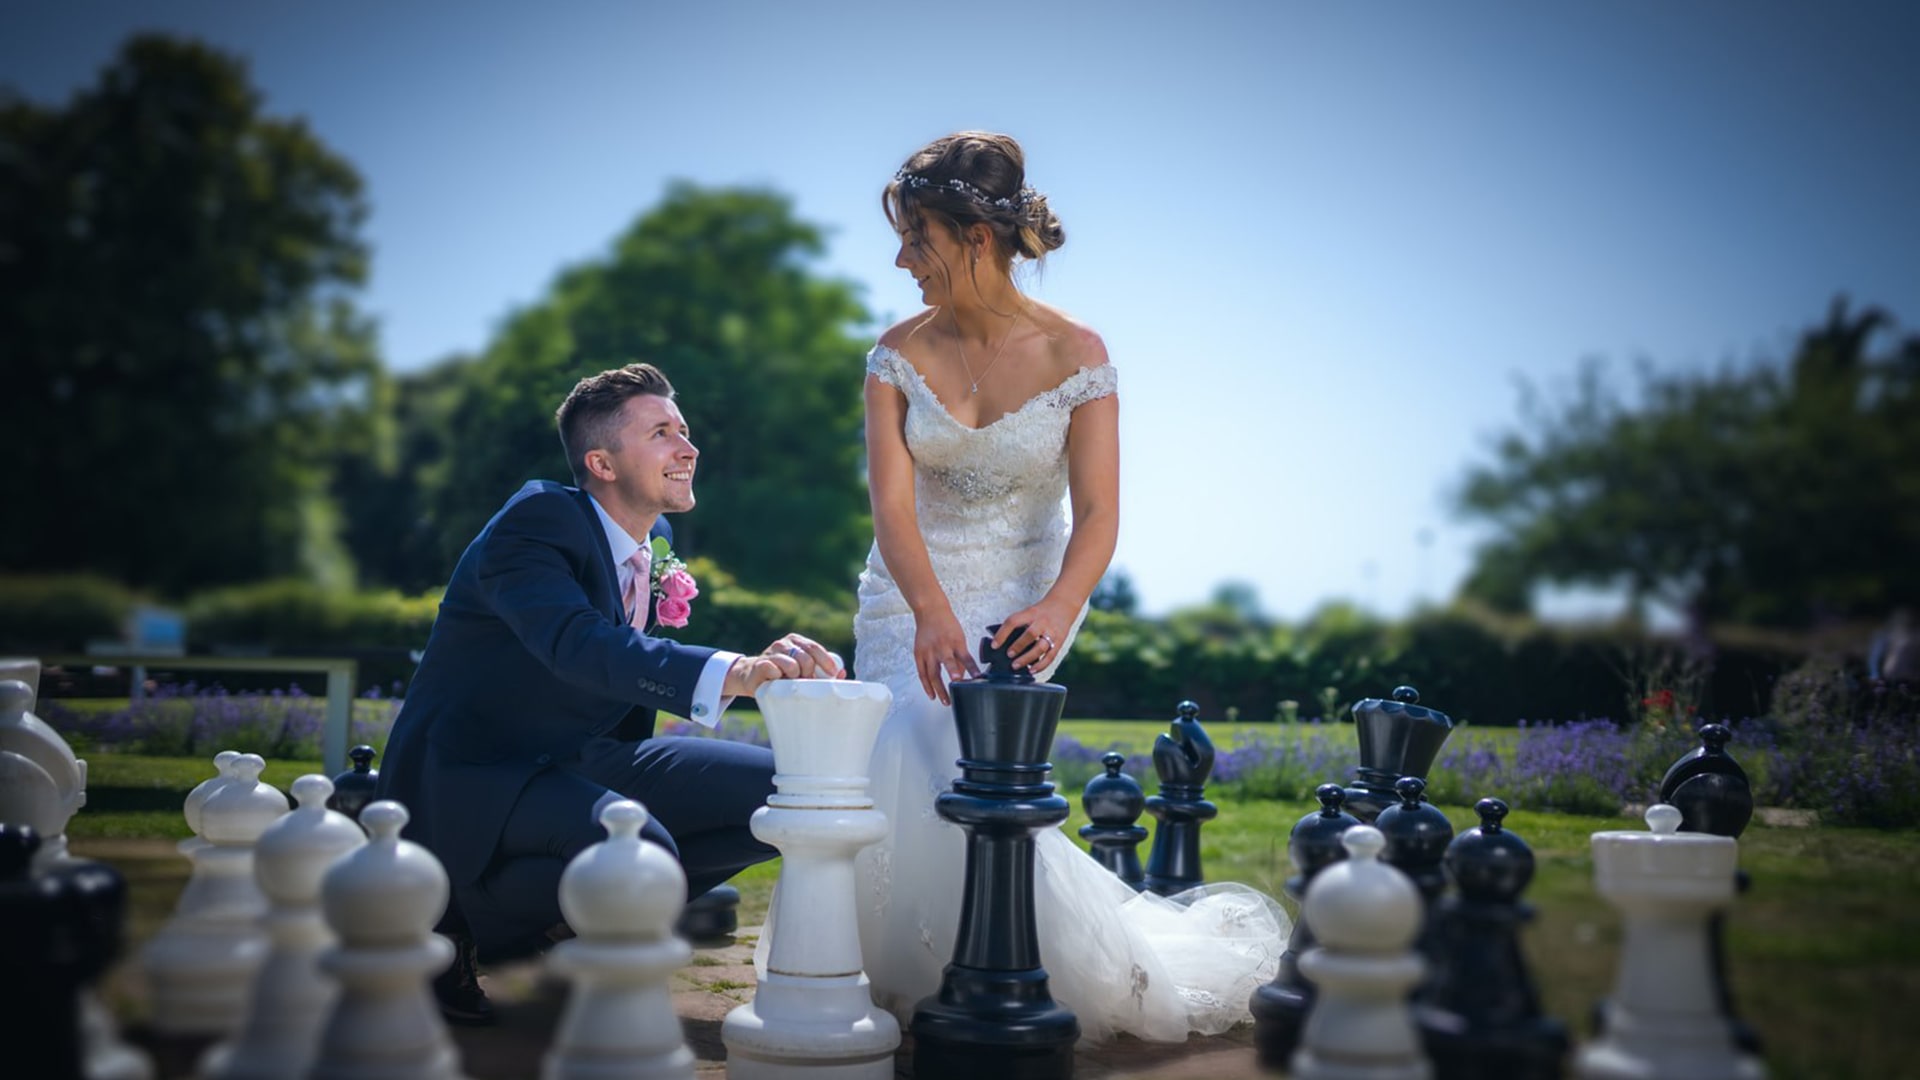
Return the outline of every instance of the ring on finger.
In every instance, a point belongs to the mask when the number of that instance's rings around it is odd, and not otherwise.
[[[803,658],[804,654],[804,650],[794,645],[790,644],[786,646],[786,653],[791,657],[797,661]]]

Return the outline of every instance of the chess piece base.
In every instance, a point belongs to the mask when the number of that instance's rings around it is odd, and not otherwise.
[[[1271,1069],[1285,1069],[1298,1046],[1307,1015],[1313,1002],[1312,996],[1290,987],[1282,987],[1269,983],[1256,988],[1250,1002],[1250,1010],[1254,1019],[1254,1041],[1260,1064]]]
[[[1075,1014],[1055,1003],[1047,992],[1045,969],[1022,971],[990,971],[949,964],[939,993],[919,1003],[909,1027],[914,1039],[914,1075],[921,1080],[969,1080],[988,1076],[999,1080],[1065,1080],[1073,1075],[1073,1048],[1081,1033]]]
[[[734,1080],[778,1080],[791,1077],[854,1078],[861,1080],[888,1080],[894,1073],[894,1053],[900,1042],[898,1023],[891,1014],[872,1005],[870,983],[863,974],[848,976],[804,976],[769,972],[760,982],[753,1001],[731,1010],[723,1023],[722,1038],[728,1052],[728,1076]]]

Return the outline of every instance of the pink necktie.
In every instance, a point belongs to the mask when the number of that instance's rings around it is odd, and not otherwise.
[[[627,562],[632,571],[622,597],[630,617],[631,625],[637,628],[644,628],[648,614],[650,594],[650,552],[644,544],[628,558]]]

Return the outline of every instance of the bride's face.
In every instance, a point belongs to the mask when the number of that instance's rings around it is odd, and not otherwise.
[[[923,219],[899,229],[900,245],[895,265],[909,273],[920,287],[923,302],[930,306],[944,306],[951,302],[956,283],[965,288],[968,253],[965,245],[941,224]]]

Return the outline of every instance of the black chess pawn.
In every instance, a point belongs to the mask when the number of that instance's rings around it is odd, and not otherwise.
[[[1090,844],[1092,856],[1122,880],[1138,889],[1144,885],[1144,873],[1136,847],[1148,837],[1148,830],[1136,824],[1145,807],[1145,795],[1137,780],[1121,771],[1126,759],[1118,752],[1108,751],[1102,758],[1104,773],[1091,779],[1084,787],[1081,802],[1090,823],[1078,829],[1078,834]]]
[[[1414,947],[1429,961],[1428,980],[1433,976],[1432,965],[1436,963],[1434,920],[1437,902],[1447,887],[1444,857],[1455,835],[1453,826],[1444,813],[1425,800],[1425,781],[1415,775],[1400,778],[1395,787],[1399,802],[1380,811],[1374,824],[1387,839],[1381,858],[1411,878],[1420,891],[1425,907],[1425,916]],[[1424,984],[1414,992],[1417,1000],[1423,991]]]
[[[1255,1042],[1262,1065],[1283,1070],[1299,1044],[1300,1034],[1315,997],[1314,986],[1299,973],[1298,958],[1317,943],[1302,913],[1296,918],[1275,979],[1255,990],[1249,1003],[1255,1026]],[[1341,785],[1329,783],[1317,787],[1315,794],[1322,808],[1301,818],[1291,830],[1288,852],[1296,871],[1283,885],[1287,895],[1297,902],[1303,901],[1308,884],[1325,868],[1348,857],[1340,838],[1346,830],[1361,823],[1342,809],[1345,795]]]
[[[1215,749],[1197,717],[1199,709],[1193,701],[1182,701],[1168,733],[1157,735],[1151,756],[1161,785],[1157,794],[1146,801],[1146,810],[1158,820],[1144,880],[1145,889],[1168,896],[1205,884],[1200,849],[1200,827],[1217,815],[1219,808],[1202,796],[1214,762]]]
[[[1724,750],[1732,735],[1730,727],[1709,723],[1699,730],[1702,745],[1679,759],[1666,771],[1659,788],[1660,801],[1674,806],[1682,812],[1680,831],[1705,833],[1738,839],[1752,819],[1755,804],[1746,771]],[[1725,912],[1713,914],[1709,928],[1709,944],[1715,990],[1721,1011],[1731,1027],[1737,1046],[1758,1057],[1763,1047],[1757,1032],[1737,1015],[1732,999],[1725,954]],[[1736,872],[1736,889],[1744,894],[1752,881],[1743,869]]]
[[[341,813],[358,822],[361,811],[376,798],[378,771],[371,768],[376,753],[370,745],[356,745],[348,753],[352,768],[333,777],[333,792],[326,800],[326,808]]]
[[[961,776],[935,802],[935,812],[967,833],[962,909],[954,951],[937,993],[919,1002],[911,1019],[914,1076],[927,1080],[969,1080],[986,1075],[1012,1080],[1064,1080],[1073,1074],[1073,1047],[1081,1031],[1075,1015],[1052,999],[1041,958],[1034,905],[1035,833],[1066,820],[1071,807],[1047,780],[1049,754],[1067,693],[1061,685],[1035,682],[1030,672],[1015,669],[1005,649],[993,649],[990,636],[979,646],[985,677],[951,683],[954,718],[959,740]]]
[[[1452,729],[1452,721],[1446,714],[1420,704],[1417,689],[1404,685],[1394,689],[1389,700],[1365,699],[1354,705],[1351,712],[1356,728],[1360,760],[1355,772],[1356,782],[1346,789],[1346,810],[1365,823],[1372,824],[1381,811],[1398,802],[1394,788],[1400,778],[1410,776],[1425,778]]]
[[[1534,916],[1531,907],[1518,899],[1534,875],[1534,857],[1526,842],[1501,826],[1510,808],[1500,799],[1486,798],[1475,803],[1481,824],[1463,832],[1446,847],[1443,867],[1458,889],[1457,895],[1442,898],[1434,910],[1432,968],[1415,1012],[1436,1080],[1477,1080],[1486,1076],[1513,1080],[1556,1080],[1569,1045],[1565,1026],[1544,1015],[1520,945],[1520,930]]]
[[[30,862],[41,841],[30,827],[0,824],[0,955],[6,956],[7,974],[0,982],[0,1045],[7,1047],[8,1073],[59,1080],[80,1080],[85,1074],[85,1052],[81,1021],[80,991],[104,974],[119,949],[126,898],[125,879],[105,864],[83,862],[61,867],[37,877],[30,873]]]

